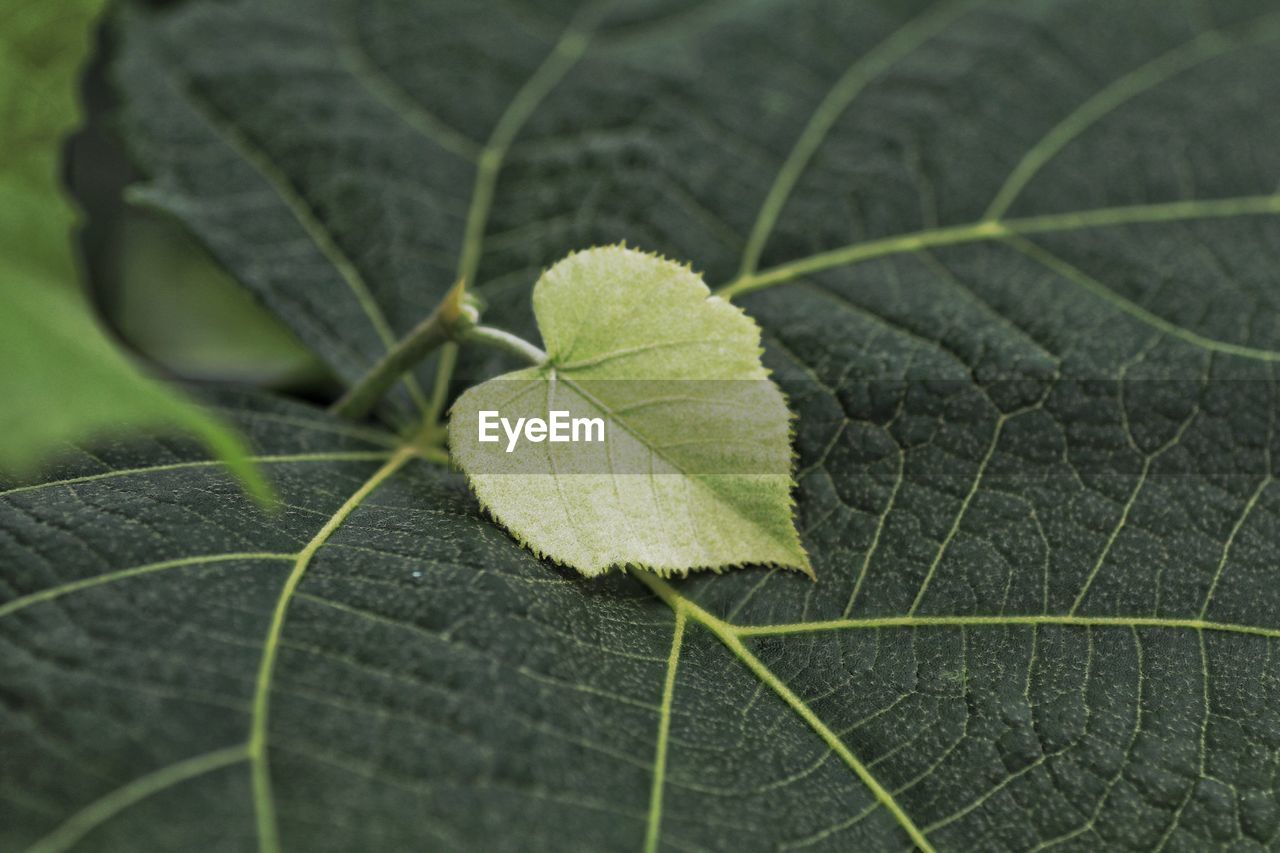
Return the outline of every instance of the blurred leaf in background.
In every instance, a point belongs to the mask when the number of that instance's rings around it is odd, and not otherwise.
[[[249,292],[230,277],[181,226],[169,219],[132,206],[113,218],[114,230],[110,250],[93,284],[102,303],[104,318],[129,346],[183,380],[231,382],[319,397],[332,396],[336,386],[331,374],[282,323],[264,309]]]
[[[90,46],[93,24],[104,3],[99,0],[70,0],[58,3],[25,0],[0,10],[0,199],[0,366],[0,468],[23,477],[71,444],[132,427],[179,429],[197,436],[235,471],[250,492],[265,499],[270,489],[248,459],[242,442],[231,432],[165,386],[140,374],[99,328],[76,284],[79,272],[71,250],[71,233],[78,216],[59,186],[59,162],[63,137],[77,124],[76,80]]]
[[[139,191],[144,179],[125,152],[112,116],[119,106],[106,76],[107,61],[115,53],[111,27],[100,28],[98,44],[82,73],[83,125],[65,142],[65,187],[83,214],[76,240],[81,257],[88,299],[113,338],[166,376],[197,383],[225,382],[268,389],[323,402],[331,401],[341,390],[330,371],[284,325],[212,258],[201,243],[167,213],[149,208]]]

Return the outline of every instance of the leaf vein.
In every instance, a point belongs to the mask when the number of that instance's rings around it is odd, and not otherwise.
[[[275,193],[304,231],[346,284],[384,347],[388,349],[395,345],[397,338],[364,277],[330,230],[321,220],[312,206],[293,185],[290,179],[260,146],[249,138],[216,109],[214,104],[188,82],[177,87],[195,111],[227,146],[257,173]],[[412,375],[405,375],[403,382],[418,406],[424,407],[426,402],[421,389]]]
[[[656,853],[660,840],[661,818],[673,701],[678,667],[687,613],[679,607],[675,612],[675,620],[669,658],[667,664],[661,703],[645,847],[646,853]]]
[[[28,853],[57,853],[70,849],[88,833],[130,806],[183,782],[237,763],[247,758],[247,747],[242,744],[195,756],[172,764],[137,778],[95,800],[72,815],[54,830],[36,842],[28,849]]]
[[[893,32],[878,45],[858,58],[837,81],[818,105],[779,171],[768,191],[751,231],[741,259],[739,276],[747,276],[754,272],[767,241],[793,189],[820,146],[846,109],[867,85],[894,63],[906,56],[938,32],[969,6],[974,4],[974,0],[953,0],[934,4]]]
[[[1248,34],[1242,38],[1217,30],[1211,30],[1155,58],[1113,81],[1080,104],[1029,149],[997,192],[983,217],[987,220],[997,220],[1012,206],[1019,194],[1042,168],[1068,144],[1097,122],[1123,104],[1179,74],[1239,47],[1272,37],[1273,33],[1265,32],[1261,22],[1276,19],[1274,15],[1250,21]]]
[[[0,492],[0,498],[54,487],[69,486],[126,476],[223,466],[222,460],[208,459],[118,470],[10,488]],[[346,461],[374,461],[385,460],[393,454],[389,451],[336,451],[326,452],[249,456],[248,461],[259,464],[279,464]]]
[[[297,556],[292,570],[282,586],[265,639],[255,689],[248,745],[255,811],[260,850],[264,853],[276,853],[280,848],[267,754],[270,691],[280,642],[289,605],[311,560],[333,533],[377,487],[415,456],[413,447],[406,447],[395,453],[335,512]]]
[[[64,583],[16,598],[0,605],[0,618],[32,605],[52,600],[71,593],[124,579],[180,567],[241,560],[292,560],[296,558],[295,554],[265,552],[242,552],[191,556],[146,564],[108,572],[103,574]]]

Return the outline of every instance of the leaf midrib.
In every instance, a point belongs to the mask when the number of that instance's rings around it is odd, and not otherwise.
[[[562,376],[553,364],[549,366],[549,376],[543,379],[551,385],[558,381],[562,382],[579,395],[582,399],[621,426],[625,432],[647,449],[651,455],[662,460],[688,481],[695,483],[711,494],[719,506],[723,507],[731,512],[745,523],[760,528],[753,520],[743,515],[734,503],[724,499],[715,486],[718,480],[689,473],[683,469],[667,455],[662,452],[663,448],[671,445],[657,446],[652,443],[606,404],[584,389],[570,377]],[[791,543],[772,535],[772,540],[785,551],[789,548]],[[547,445],[549,460],[551,445]],[[776,565],[773,561],[761,565]],[[790,472],[787,477],[790,484]]]

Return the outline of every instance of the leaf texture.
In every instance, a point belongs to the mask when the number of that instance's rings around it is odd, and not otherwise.
[[[422,317],[459,270],[471,272],[496,324],[531,333],[528,291],[541,269],[576,248],[622,241],[690,261],[762,325],[768,365],[797,413],[798,524],[819,583],[768,568],[676,581],[614,574],[590,582],[540,562],[482,517],[458,478],[301,406],[275,401],[229,401],[283,495],[283,518],[265,521],[192,449],[158,444],[100,448],[49,483],[3,494],[1,847],[120,849],[906,849],[1266,849],[1276,846],[1280,499],[1275,488],[1280,217],[1275,4],[1251,2],[701,3],[631,2],[584,14],[563,4],[367,2],[194,3],[121,17],[118,72],[132,147],[153,178],[150,197],[174,212],[347,378],[384,350],[377,314],[393,335]],[[489,360],[462,359],[461,381],[491,376]],[[382,416],[400,424],[415,405],[407,389]]]

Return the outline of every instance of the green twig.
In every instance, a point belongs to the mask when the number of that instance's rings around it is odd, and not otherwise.
[[[469,312],[464,300],[465,292],[464,282],[458,281],[437,308],[404,337],[331,407],[332,412],[346,418],[361,419],[372,409],[399,377],[437,348],[454,337],[458,326],[473,323],[475,319],[474,311]]]
[[[443,346],[440,350],[430,403],[426,416],[425,423],[431,426],[439,424],[447,402],[449,386],[458,355],[458,347],[456,342],[451,341]]]
[[[352,419],[362,418],[372,409],[399,377],[437,348],[446,345],[444,357],[451,359],[456,355],[456,343],[476,343],[496,348],[515,355],[534,364],[543,364],[548,356],[543,350],[517,336],[496,328],[476,325],[478,314],[466,301],[464,283],[459,281],[435,310],[400,341],[330,408],[333,413]],[[435,416],[429,419],[433,424],[438,417],[447,388],[437,387],[433,392]]]

